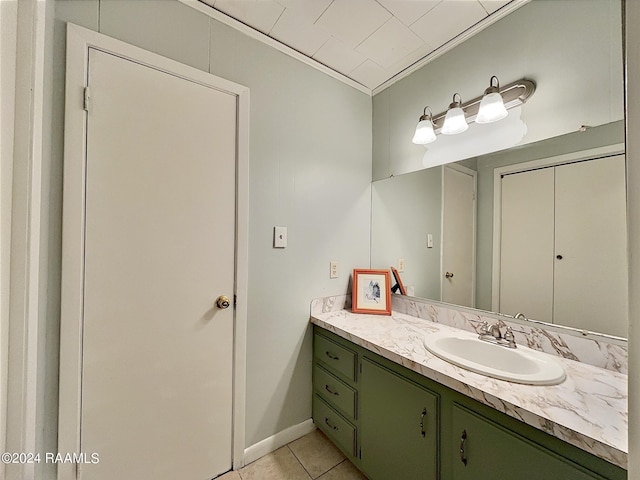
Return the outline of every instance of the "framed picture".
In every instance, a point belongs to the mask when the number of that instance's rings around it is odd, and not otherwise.
[[[390,274],[389,270],[354,269],[353,276],[352,313],[362,313],[386,315],[391,315]]]
[[[401,294],[403,295],[407,295],[406,290],[399,273],[397,269],[396,268],[392,266],[391,269],[392,272],[395,280],[395,284],[391,289],[391,290],[394,294],[399,289]]]

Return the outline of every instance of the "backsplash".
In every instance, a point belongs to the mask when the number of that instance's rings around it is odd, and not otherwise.
[[[421,299],[409,298],[392,294],[392,303],[393,311],[441,324],[447,325],[469,331],[478,332],[481,324],[485,321],[492,323],[499,320],[512,327],[517,343],[543,352],[625,374],[628,374],[628,355],[626,346],[610,343],[605,340],[577,336],[544,329],[543,326],[528,326],[517,323],[506,321],[504,316],[446,305]],[[347,309],[351,309],[351,294],[316,299],[311,302],[311,315]]]
[[[325,313],[347,309],[352,309],[351,293],[347,295],[340,295],[336,296],[319,298],[312,300],[310,310],[310,315],[313,316],[316,314]]]

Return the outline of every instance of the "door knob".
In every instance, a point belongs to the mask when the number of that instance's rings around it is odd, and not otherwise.
[[[451,278],[455,275],[454,274],[450,272],[446,272],[445,277],[447,278]]]
[[[219,309],[225,309],[229,307],[230,305],[230,300],[227,296],[223,295],[222,295],[217,298],[216,304]]]

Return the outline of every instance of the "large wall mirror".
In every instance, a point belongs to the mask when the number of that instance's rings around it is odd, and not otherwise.
[[[622,21],[620,0],[533,0],[455,48],[374,97],[374,181],[372,187],[372,268],[386,268],[403,263],[402,280],[414,296],[510,315],[523,314],[526,318],[574,328],[576,332],[587,331],[621,337],[627,337],[627,255],[623,99]],[[425,169],[428,155],[441,155],[446,150],[412,145],[411,136],[422,107],[430,104],[434,112],[445,110],[453,90],[465,90],[468,98],[480,95],[488,78],[495,73],[505,83],[524,77],[536,81],[536,94],[517,112],[527,129],[524,138],[515,140],[512,147],[488,154],[481,136],[471,140],[482,154],[469,155],[469,137],[457,153],[455,136],[447,137],[447,153],[460,161]],[[499,121],[491,126],[499,132]]]

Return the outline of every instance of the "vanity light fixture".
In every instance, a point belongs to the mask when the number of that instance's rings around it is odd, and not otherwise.
[[[414,136],[412,140],[413,143],[423,145],[431,143],[435,141],[437,137],[434,130],[434,126],[432,120],[433,115],[429,106],[426,106],[423,114],[420,118],[416,128]],[[427,109],[429,113],[427,115]]]
[[[442,134],[451,135],[462,133],[468,129],[468,124],[465,117],[465,113],[461,107],[462,104],[461,97],[457,92],[453,96],[453,101],[449,106],[441,131]],[[458,100],[455,100],[457,96]]]
[[[424,113],[420,118],[412,142],[418,144],[425,144],[433,142],[437,137],[430,134],[431,129],[435,135],[439,133],[446,134],[455,134],[464,132],[472,122],[481,123],[490,123],[505,118],[509,109],[522,105],[532,96],[535,91],[536,85],[532,80],[523,79],[513,82],[501,88],[497,76],[491,76],[490,85],[485,91],[484,95],[473,99],[465,103],[461,103],[461,97],[457,92],[453,97],[453,101],[446,112],[432,115],[429,106],[425,108]]]
[[[476,123],[485,124],[498,121],[504,118],[509,114],[505,107],[503,99],[500,93],[499,82],[498,78],[496,76],[492,76],[490,80],[490,86],[485,90],[484,95],[481,101],[476,119],[475,118]],[[495,87],[494,84],[494,78],[495,80]]]

